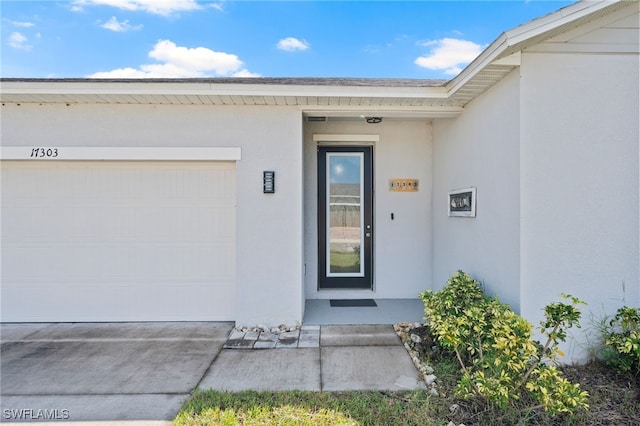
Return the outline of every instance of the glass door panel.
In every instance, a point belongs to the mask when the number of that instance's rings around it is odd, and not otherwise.
[[[327,193],[327,235],[328,239],[327,248],[327,276],[363,276],[363,254],[362,249],[364,237],[363,230],[363,211],[361,201],[363,197],[363,153],[327,153],[327,180],[326,184],[329,189]]]

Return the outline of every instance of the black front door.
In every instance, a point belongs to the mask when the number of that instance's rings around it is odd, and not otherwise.
[[[318,152],[318,251],[319,289],[372,289],[373,217],[373,179],[372,146],[319,146]]]

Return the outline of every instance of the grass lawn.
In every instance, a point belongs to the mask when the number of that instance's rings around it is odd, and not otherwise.
[[[433,407],[427,393],[423,391],[405,392],[320,392],[303,391],[265,392],[248,391],[233,393],[214,391],[196,392],[185,405],[175,421],[176,425],[324,425],[328,426],[339,425],[428,425],[447,424],[439,419],[438,407]]]

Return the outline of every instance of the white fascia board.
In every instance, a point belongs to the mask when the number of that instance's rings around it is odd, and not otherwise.
[[[386,98],[430,98],[443,99],[447,98],[447,90],[443,87],[393,87],[371,86],[342,86],[320,85],[249,85],[245,84],[235,85],[219,85],[217,84],[212,87],[212,94],[239,94],[259,96],[299,96],[304,97],[308,96],[329,97],[364,97],[371,98],[375,97]]]
[[[503,33],[475,59],[457,76],[449,82],[447,86],[448,90],[448,95],[451,97],[480,71],[486,66],[492,63],[501,53],[505,51],[508,46],[508,41],[505,33]]]
[[[548,15],[539,18],[519,26],[511,30],[505,32],[510,46],[520,43],[564,25],[617,3],[623,4],[625,0],[600,0],[596,1],[592,0],[584,0],[568,6]]]
[[[534,39],[540,35],[617,3],[622,5],[628,3],[623,0],[599,0],[595,1],[589,0],[584,0],[568,6],[548,15],[535,19],[503,33],[459,74],[447,86],[449,96],[451,96],[485,67],[500,59],[505,55],[510,55],[514,53],[507,50],[513,46]],[[523,45],[521,50],[528,46]]]
[[[10,146],[0,147],[0,160],[51,161],[237,161],[241,160],[241,147],[235,147],[64,147],[44,145],[40,146]]]
[[[305,107],[302,111],[304,116],[350,117],[365,116],[379,116],[389,118],[453,118],[459,116],[465,109],[461,106],[444,106],[422,107],[372,107],[356,109],[353,107],[342,107],[338,106],[329,108],[318,105],[320,106]]]
[[[443,99],[447,98],[447,91],[445,87],[350,86],[314,85],[245,84],[235,84],[196,82],[191,83],[179,82],[129,82],[125,83],[119,82],[86,80],[69,82],[53,81],[8,81],[2,82],[0,93],[16,95],[119,95],[200,95],[275,96],[283,97],[290,96],[362,97],[403,98],[434,98]]]

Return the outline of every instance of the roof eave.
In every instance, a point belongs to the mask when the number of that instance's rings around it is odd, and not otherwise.
[[[228,83],[223,80],[208,81],[204,80],[159,81],[141,80],[106,81],[81,79],[37,80],[24,80],[6,79],[1,81],[0,97],[3,103],[131,104],[230,105],[255,106],[283,106],[296,108],[310,116],[357,117],[361,115],[370,115],[400,118],[429,118],[452,117],[462,113],[462,107],[448,98],[446,88],[440,84],[435,86],[425,80],[414,82],[399,79],[399,86],[393,86],[388,81],[376,86],[375,79],[349,85],[340,80],[333,84],[323,78],[321,84],[298,84],[299,80],[280,79],[290,84],[274,84],[273,79],[263,84],[259,78],[241,83]]]
[[[150,103],[258,105],[274,104],[300,107],[307,111],[324,110],[356,106],[355,110],[398,107],[414,113],[429,111],[434,114],[438,108],[461,111],[463,107],[488,89],[520,65],[520,52],[553,36],[601,16],[632,4],[634,0],[584,0],[503,33],[457,76],[447,83],[425,80],[328,78],[324,79],[304,78],[147,80],[36,79],[0,79],[0,97],[3,102],[60,102],[83,103]]]
[[[613,6],[621,8],[632,2],[621,0],[612,1],[608,0],[584,0],[568,6],[548,15],[533,20],[503,33],[461,72],[446,85],[449,96],[453,96],[485,68],[499,60],[507,57],[523,50],[531,45],[538,43],[541,39],[562,27],[569,25],[597,13],[603,9]]]

